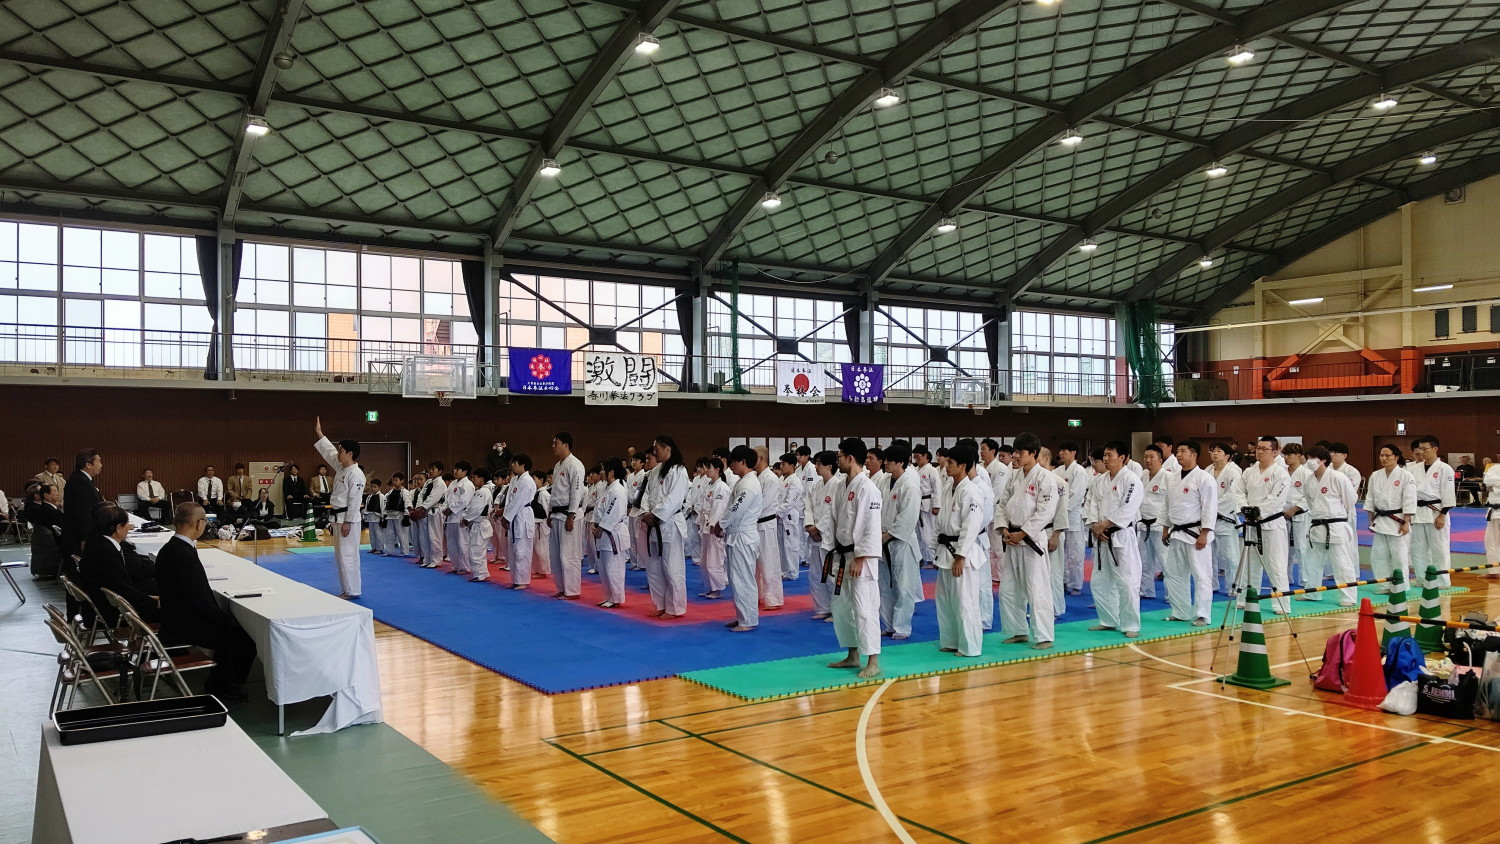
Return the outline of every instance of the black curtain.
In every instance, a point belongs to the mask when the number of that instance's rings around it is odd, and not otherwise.
[[[220,296],[220,266],[217,236],[201,235],[195,238],[195,243],[206,306],[212,322],[211,338],[205,364],[205,380],[218,380],[220,336],[220,326],[218,320],[218,304]],[[243,241],[236,240],[233,245],[231,258],[232,274],[230,280],[229,298],[232,302],[237,294],[243,253]]]
[[[845,337],[851,353],[851,361],[859,363],[870,363],[861,359],[862,336],[861,325],[862,310],[858,305],[844,312]]]
[[[694,372],[692,351],[694,347],[695,329],[695,298],[693,294],[683,293],[676,299],[676,307],[680,333],[686,351],[681,376],[682,389],[686,391],[697,391],[699,387],[692,376]]]
[[[1000,329],[1004,324],[999,314],[988,316],[989,321],[983,326],[983,335],[990,367],[990,378],[993,383],[999,383],[1001,363],[1000,358]]]
[[[477,383],[483,385],[485,372],[483,365],[487,359],[487,343],[493,332],[488,330],[495,317],[485,306],[486,285],[491,283],[484,271],[484,262],[480,260],[461,260],[460,267],[472,321],[479,341],[476,360],[477,372]]]

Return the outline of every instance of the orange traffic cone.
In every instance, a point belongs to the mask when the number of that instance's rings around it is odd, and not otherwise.
[[[1351,679],[1341,702],[1361,709],[1376,710],[1387,694],[1386,686],[1371,602],[1366,597],[1361,604],[1359,620],[1355,635],[1355,653]]]

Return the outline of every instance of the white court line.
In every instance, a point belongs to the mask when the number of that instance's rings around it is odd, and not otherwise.
[[[875,807],[903,844],[915,844],[915,840],[904,828],[882,796],[869,765],[866,743],[867,728],[870,716],[883,692],[897,681],[888,678],[876,690],[864,706],[858,722],[856,737],[856,753],[859,770],[865,786]]]
[[[1184,670],[1209,675],[1212,677],[1217,677],[1219,673],[1184,665],[1156,656],[1145,651],[1134,643],[1129,643],[1127,647],[1137,653],[1153,660]]]

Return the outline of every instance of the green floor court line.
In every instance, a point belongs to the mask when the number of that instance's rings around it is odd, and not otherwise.
[[[1230,605],[1226,600],[1215,603],[1213,621],[1208,627],[1192,627],[1183,622],[1166,622],[1167,610],[1143,614],[1141,636],[1129,640],[1117,632],[1087,630],[1096,621],[1086,620],[1056,625],[1054,648],[1044,652],[1032,651],[1028,644],[1001,644],[1007,633],[987,633],[980,657],[964,658],[938,651],[936,641],[882,646],[881,660],[882,677],[860,680],[852,669],[828,669],[827,663],[842,656],[840,652],[686,672],[679,677],[752,702],[881,683],[886,679],[906,679],[1044,659],[1217,632]],[[1356,611],[1338,606],[1336,593],[1326,593],[1321,601],[1292,601],[1290,616],[1263,615],[1266,625],[1290,619]],[[1375,605],[1385,604],[1386,596],[1378,594],[1375,586],[1360,587],[1359,596],[1370,598]],[[1442,591],[1446,595],[1469,591],[1461,587]]]

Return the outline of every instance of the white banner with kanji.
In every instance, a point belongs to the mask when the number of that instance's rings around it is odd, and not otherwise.
[[[777,360],[776,390],[778,402],[800,404],[823,404],[826,399],[826,379],[822,365],[801,360]]]
[[[658,371],[656,359],[649,355],[621,353],[587,352],[584,359],[584,396],[586,405],[654,407],[658,405]]]

